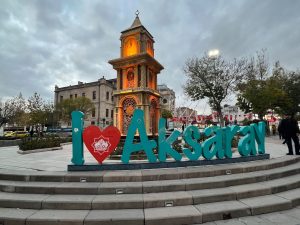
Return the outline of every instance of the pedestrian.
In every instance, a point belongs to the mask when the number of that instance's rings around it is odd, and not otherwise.
[[[287,121],[288,123],[288,115],[284,115],[283,118],[279,123],[278,128],[279,138],[285,140],[281,143],[283,144],[287,143],[286,142],[284,134],[284,129],[286,126]]]
[[[30,136],[32,139],[33,135],[34,132],[32,127],[30,131],[29,134],[30,132]]]
[[[294,119],[293,115],[291,116],[287,116],[282,120],[281,124],[280,129],[282,132],[283,137],[288,147],[288,151],[287,155],[293,155],[293,150],[292,141],[293,139],[295,149],[295,153],[296,155],[300,155],[300,147],[298,134],[299,136],[300,132],[297,121]]]

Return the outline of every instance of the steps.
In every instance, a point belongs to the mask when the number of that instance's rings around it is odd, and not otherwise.
[[[292,156],[288,156],[280,158],[246,163],[182,168],[159,169],[128,171],[74,172],[31,172],[0,170],[0,224],[112,224],[165,224],[198,224],[212,221],[260,214],[289,209],[300,205],[300,157]]]

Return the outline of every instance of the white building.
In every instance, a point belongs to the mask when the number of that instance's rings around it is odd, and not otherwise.
[[[174,116],[175,110],[175,101],[176,97],[175,96],[175,92],[164,84],[160,85],[158,85],[157,88],[159,92],[161,97],[160,99],[160,103],[161,109],[164,109],[170,111]]]

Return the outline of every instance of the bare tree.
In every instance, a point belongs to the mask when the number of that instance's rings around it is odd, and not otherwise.
[[[195,58],[187,60],[185,64],[184,71],[188,79],[184,86],[184,90],[187,95],[194,101],[201,99],[208,98],[208,102],[212,109],[218,113],[220,125],[224,127],[224,119],[222,113],[222,104],[225,99],[235,90],[237,84],[242,80],[243,80],[246,72],[246,66],[247,64],[245,59],[234,59],[231,61],[227,61],[220,56],[216,57],[210,57],[206,54],[201,58]]]
[[[23,124],[23,117],[25,113],[26,105],[25,101],[23,98],[21,92],[19,95],[11,99],[9,99],[2,103],[1,101],[0,106],[0,127],[7,123],[12,123],[12,124],[16,122],[16,123],[24,125]]]

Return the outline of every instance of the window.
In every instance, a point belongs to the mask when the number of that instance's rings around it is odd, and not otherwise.
[[[73,99],[73,95],[71,93],[70,98],[71,99]]]
[[[111,110],[111,118],[113,118],[113,112],[115,111]]]
[[[85,93],[82,93],[82,97],[85,97]]]
[[[134,75],[133,71],[130,70],[127,74],[127,85],[128,83],[127,88],[133,88],[134,86]]]
[[[60,102],[64,101],[63,100],[63,96],[60,96]]]
[[[93,100],[97,99],[96,98],[96,91],[93,91]]]
[[[142,86],[141,85],[141,67],[142,66],[138,65],[138,87]]]
[[[124,70],[120,69],[120,87],[118,88],[122,89],[123,87],[123,71]]]
[[[77,98],[77,94],[75,94],[75,100]]]
[[[109,92],[106,92],[106,100],[109,100]]]
[[[106,117],[109,117],[109,109],[106,109]]]
[[[111,100],[113,103],[114,99],[113,94],[111,97]]]
[[[95,113],[96,115],[95,111],[95,107],[92,111],[92,117],[95,117]]]

